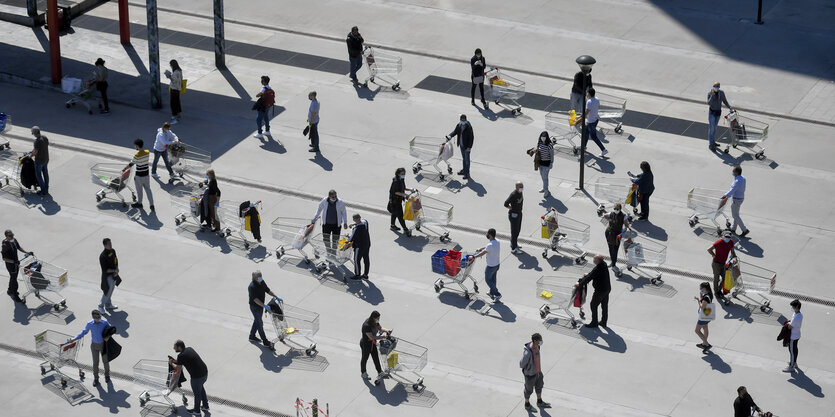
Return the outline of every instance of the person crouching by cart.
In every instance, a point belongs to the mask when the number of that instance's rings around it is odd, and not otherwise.
[[[347,244],[354,249],[354,256],[353,260],[354,266],[354,275],[351,279],[369,279],[368,275],[370,266],[369,253],[371,244],[368,223],[365,219],[364,221],[359,214],[353,214],[353,220],[352,231],[348,238]],[[365,267],[365,272],[361,274],[361,260]]]

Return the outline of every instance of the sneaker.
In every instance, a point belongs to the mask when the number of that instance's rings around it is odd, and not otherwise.
[[[407,229],[404,232],[404,233],[407,237],[411,237],[412,235],[412,234],[411,230]]]
[[[265,136],[269,136],[270,138],[272,136],[270,131],[268,130],[267,129],[264,133]]]
[[[500,302],[502,295],[495,295],[493,298],[493,302],[496,303]]]
[[[155,212],[155,208],[154,205],[150,205],[150,210],[151,212]]]
[[[391,225],[390,228],[390,230],[395,231],[400,231],[400,228],[399,227],[395,225]]]
[[[790,366],[788,366],[781,371],[784,372],[789,373],[794,372],[795,368]]]
[[[363,279],[368,280],[369,278],[370,277],[366,274],[362,274],[364,275],[361,275],[361,279]]]
[[[191,414],[201,414],[200,410],[196,407],[193,409],[187,409],[187,412]]]
[[[249,336],[248,340],[252,342],[261,342],[261,339],[255,336]]]
[[[317,148],[312,148],[314,149],[309,149],[308,152],[311,152],[318,153],[321,151]]]
[[[140,203],[134,203],[130,205],[132,206],[130,207],[135,208],[142,209],[142,204]]]
[[[608,150],[604,149],[603,149],[600,154],[601,157],[604,157],[607,153],[608,155]]]
[[[538,400],[537,403],[537,407],[542,408],[551,408],[551,404],[547,402],[540,400]]]
[[[104,307],[108,310],[114,310],[118,309],[118,306],[113,304],[111,304]]]
[[[262,139],[264,136],[260,133],[256,133],[256,134],[252,136],[259,139]]]
[[[544,193],[547,191],[543,188],[538,191],[540,193]]]
[[[362,378],[366,380],[370,380],[370,379],[369,375],[365,372],[364,371],[361,375]]]
[[[264,340],[263,343],[264,346],[269,349],[273,349],[273,345],[270,341]]]
[[[180,122],[176,119],[173,119],[173,117],[169,123],[172,125],[179,123]]]
[[[698,343],[696,346],[699,348],[704,349],[706,345],[705,345],[702,343]]]
[[[99,310],[100,314],[105,315],[106,313],[104,306],[100,305],[98,307],[98,312]]]
[[[98,379],[94,379],[93,384],[91,384],[95,387],[101,386],[100,385],[100,383]]]
[[[538,411],[529,403],[525,403],[524,408],[527,411],[531,413],[535,413]]]
[[[153,173],[152,176],[153,178],[158,179],[160,178],[158,174],[157,173]]]
[[[205,412],[211,411],[210,410],[210,409],[208,405],[203,405],[205,406],[201,406],[201,410]]]
[[[108,375],[105,376],[105,381],[106,383],[110,383],[112,382],[110,376]]]
[[[101,111],[101,114],[109,114],[110,112],[110,110],[109,109],[105,109]]]
[[[750,230],[748,229],[746,229],[746,230],[742,232],[739,236],[741,238],[743,238],[747,236]]]
[[[471,105],[475,106],[476,104],[474,100],[471,100]]]

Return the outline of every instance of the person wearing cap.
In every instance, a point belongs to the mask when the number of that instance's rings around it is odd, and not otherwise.
[[[457,173],[463,176],[463,179],[468,180],[470,177],[470,155],[474,142],[474,135],[471,123],[467,121],[466,115],[460,115],[459,121],[452,132],[446,136],[447,142],[453,137],[457,137],[457,144],[460,149],[462,157],[463,169]]]
[[[542,391],[544,383],[540,357],[540,351],[543,343],[542,337],[538,332],[531,335],[531,342],[524,345],[523,355],[520,361],[524,379],[524,397],[525,401],[524,408],[530,413],[536,412],[529,400],[531,395],[535,390],[537,398],[537,407],[542,408],[551,408],[551,404],[546,402],[542,398]]]
[[[109,70],[105,66],[105,62],[102,58],[98,58],[95,63],[94,75],[95,79],[96,89],[100,92],[103,104],[102,114],[110,113],[108,96],[107,95],[108,81]]]
[[[349,69],[350,73],[349,76],[354,84],[358,84],[357,72],[362,66],[362,58],[364,39],[360,34],[356,25],[351,30],[346,39],[349,56]]]
[[[706,251],[712,256],[712,261],[711,265],[713,274],[713,285],[714,293],[717,299],[724,298],[722,290],[722,281],[724,276],[725,266],[728,260],[729,256],[736,257],[734,246],[734,241],[731,237],[732,233],[727,230],[722,233],[722,237],[711,245]]]
[[[720,89],[720,82],[715,82],[712,89],[707,93],[707,103],[709,106],[709,125],[708,130],[709,148],[712,152],[716,150],[715,137],[716,128],[721,117],[721,107],[723,103],[728,107],[730,111],[733,111],[732,105],[730,106],[723,90]]]
[[[103,335],[104,330],[110,326],[108,321],[103,318],[100,310],[92,310],[91,314],[92,319],[87,322],[83,330],[74,338],[70,340],[70,342],[79,340],[89,332],[91,336],[91,342],[90,346],[93,358],[93,365],[94,379],[93,386],[99,386],[99,356],[103,364],[106,383],[110,383],[110,368],[108,358],[104,348],[105,342],[111,337]]]
[[[33,150],[31,151],[30,156],[34,159],[35,175],[40,190],[36,194],[44,196],[48,195],[49,185],[49,175],[48,171],[49,153],[49,142],[47,138],[41,134],[41,129],[37,126],[32,126],[31,133],[35,138]]]
[[[20,261],[18,256],[18,252],[22,252],[31,256],[32,252],[26,252],[15,238],[12,230],[5,230],[5,238],[2,242],[2,250],[0,251],[7,270],[9,274],[9,283],[7,293],[10,296],[17,302],[23,302],[18,293],[18,283],[17,279],[20,268]]]

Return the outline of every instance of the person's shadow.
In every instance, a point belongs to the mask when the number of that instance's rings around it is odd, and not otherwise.
[[[407,398],[407,393],[403,385],[396,383],[395,387],[390,392],[385,388],[386,380],[384,379],[380,381],[379,385],[375,385],[373,381],[363,379],[364,383],[368,387],[369,391],[381,405],[397,406],[403,403]]]
[[[144,207],[142,210],[136,209],[139,213],[138,216],[133,216],[132,218],[136,223],[141,225],[148,229],[155,230],[159,230],[164,224],[160,221],[155,212],[145,211]]]
[[[127,409],[131,408],[131,404],[127,401],[131,396],[131,394],[123,390],[116,391],[112,383],[106,383],[106,391],[103,385],[96,386],[99,398],[92,400],[92,402],[98,403],[104,407],[108,408],[111,414],[118,414],[121,408]]]
[[[745,238],[740,238],[737,247],[738,251],[750,256],[758,258],[762,258],[764,256],[764,252],[762,248],[758,245],[749,239]]]
[[[666,231],[662,228],[652,223],[648,220],[642,220],[640,221],[635,221],[631,223],[631,227],[635,230],[646,236],[656,240],[663,241],[668,241],[668,235]]]
[[[727,363],[717,354],[712,351],[702,356],[702,360],[710,364],[712,369],[724,374],[728,374],[732,372],[731,366]]]
[[[328,159],[320,152],[316,152],[312,158],[308,159],[321,167],[324,171],[333,171],[333,163]]]
[[[549,195],[545,196],[539,204],[542,208],[543,207],[548,210],[554,208],[558,213],[563,214],[567,212],[568,208],[560,200],[556,199],[553,195],[549,193]]]
[[[22,325],[29,325],[30,321],[32,315],[30,310],[24,303],[15,302],[14,307],[13,322],[16,322]]]
[[[601,349],[617,353],[625,353],[627,349],[627,346],[623,338],[621,337],[610,328],[601,327],[595,328],[589,328],[582,326],[584,327],[580,327],[580,334],[588,343]],[[603,343],[599,343],[597,339],[602,339]]]
[[[798,369],[790,376],[793,377],[787,381],[796,386],[805,390],[815,397],[820,398],[826,397],[822,391],[822,387],[809,378],[802,370]]]
[[[127,330],[130,327],[130,323],[127,319],[128,313],[122,310],[118,310],[116,311],[112,311],[108,314],[107,319],[110,324],[116,328],[116,334],[121,337],[126,338],[130,336]]]
[[[357,83],[353,83],[353,86],[356,92],[358,98],[363,99],[369,101],[373,101],[378,93],[379,93],[382,88],[378,86],[374,89],[368,88],[372,85],[369,80],[366,88],[361,84]]]
[[[521,253],[512,255],[519,260],[520,264],[518,268],[521,269],[538,271],[542,271],[542,269],[539,265],[539,260],[538,262],[537,256],[529,254],[523,251]]]
[[[347,285],[347,291],[357,297],[357,298],[367,302],[372,305],[378,305],[384,301],[384,297],[380,289],[369,279],[363,279],[355,280],[349,279]]]
[[[283,145],[279,140],[275,140],[271,134],[264,134],[262,138],[258,138],[261,143],[260,148],[270,152],[278,153],[279,154],[283,154],[287,152],[286,148]]]

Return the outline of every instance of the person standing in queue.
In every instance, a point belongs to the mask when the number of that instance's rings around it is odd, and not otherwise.
[[[405,187],[405,180],[406,172],[405,168],[401,167],[396,169],[394,177],[389,191],[388,210],[391,214],[391,221],[390,228],[393,232],[401,230],[395,225],[395,221],[399,220],[400,224],[403,229],[406,236],[411,237],[411,232],[405,223],[403,209],[403,203],[404,199],[408,198],[406,191],[413,193],[417,190]]]
[[[382,376],[382,370],[378,350],[376,345],[378,340],[388,338],[394,330],[383,328],[379,322],[380,317],[380,313],[376,310],[371,313],[368,319],[364,321],[361,329],[362,333],[360,344],[362,354],[360,366],[361,368],[361,375],[364,380],[369,380],[366,367],[369,356],[371,356],[376,369],[378,373],[378,379]]]

